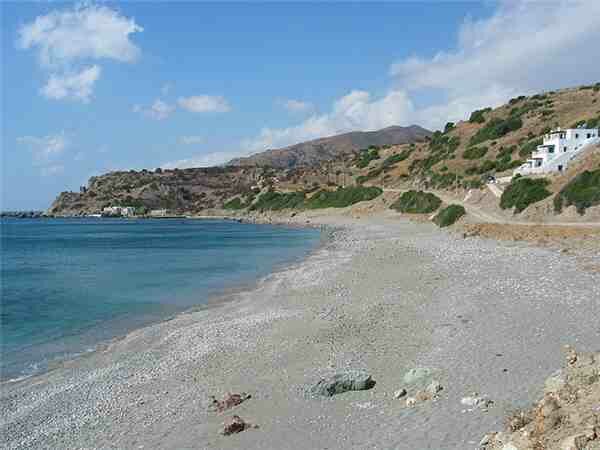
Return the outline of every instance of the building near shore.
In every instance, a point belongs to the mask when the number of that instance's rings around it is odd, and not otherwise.
[[[156,210],[151,210],[149,214],[152,217],[166,217],[167,215],[167,210],[165,209],[160,209]]]
[[[115,216],[129,217],[135,215],[135,208],[130,206],[111,206],[103,208],[102,215]]]
[[[576,128],[563,130],[559,128],[546,134],[543,138],[543,144],[539,145],[528,160],[514,171],[514,174],[526,175],[533,174],[539,174],[553,172],[563,172],[568,166],[570,161],[587,149],[593,144],[600,142],[600,130],[595,128]]]

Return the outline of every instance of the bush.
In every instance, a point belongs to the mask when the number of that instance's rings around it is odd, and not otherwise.
[[[282,193],[273,191],[269,191],[260,195],[255,203],[250,208],[250,210],[277,210],[297,208],[302,208],[305,198],[304,192],[298,192]]]
[[[455,128],[455,123],[453,122],[447,122],[444,128],[444,133],[446,133],[450,131]]]
[[[472,147],[465,150],[463,154],[463,158],[466,159],[470,160],[479,159],[484,156],[488,152],[488,148],[484,146],[482,147]]]
[[[422,191],[416,191],[412,190],[404,193],[390,206],[390,208],[403,213],[416,213],[418,214],[431,213],[437,210],[440,206],[442,202],[438,197],[431,193],[427,193]]]
[[[564,187],[554,198],[554,207],[556,212],[561,212],[564,205],[565,206],[575,205],[578,213],[581,215],[585,214],[585,210],[590,207],[600,205],[600,169],[593,171],[585,171],[579,174]]]
[[[492,110],[490,109],[492,108],[486,108],[484,109],[472,111],[469,121],[471,123],[484,123],[485,119],[484,114]]]
[[[339,188],[335,191],[330,191],[322,190],[318,192],[305,202],[305,207],[309,209],[315,209],[332,207],[337,208],[346,207],[362,201],[366,201],[371,200],[381,195],[383,191],[377,187],[371,187],[355,186],[353,187]]]
[[[392,155],[388,157],[383,161],[382,166],[384,170],[396,164],[405,160],[411,155],[414,150],[414,149],[409,148],[404,150],[400,153]]]
[[[519,156],[525,158],[523,157],[527,157],[531,156],[531,153],[536,150],[538,146],[543,144],[543,138],[539,138],[532,141],[530,141],[522,145],[519,151]]]
[[[491,120],[473,136],[470,138],[470,145],[476,145],[487,140],[500,138],[508,134],[521,128],[523,124],[520,117],[511,116],[510,118],[504,119],[496,118]]]
[[[500,201],[500,206],[502,209],[515,208],[515,213],[519,213],[532,204],[541,201],[552,194],[546,188],[549,184],[548,179],[535,179],[520,177],[518,179],[514,179],[502,194]]]
[[[223,205],[224,209],[235,210],[243,209],[244,207],[242,201],[239,197],[235,197],[227,202]]]
[[[357,158],[355,165],[359,168],[364,168],[368,166],[371,161],[375,160],[380,158],[378,150],[375,148],[365,149],[361,150]]]
[[[459,205],[452,204],[443,209],[437,214],[433,220],[439,227],[446,227],[452,225],[459,219],[466,214],[466,212],[463,206]]]

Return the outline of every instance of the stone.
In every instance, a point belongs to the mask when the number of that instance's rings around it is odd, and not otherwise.
[[[320,380],[316,385],[311,388],[311,393],[314,395],[330,397],[334,395],[350,391],[369,390],[375,385],[375,382],[367,372],[362,370],[348,370],[348,371],[336,374],[328,378]]]
[[[488,445],[491,441],[494,436],[493,432],[488,434],[484,435],[479,444],[480,447],[484,447]]]
[[[482,397],[475,393],[470,396],[463,397],[461,400],[461,404],[468,407],[473,408],[478,408],[485,409],[493,404],[492,400],[485,397]]]
[[[431,369],[424,367],[419,367],[410,370],[404,375],[403,380],[405,384],[411,384],[429,377],[432,375]]]
[[[210,408],[218,412],[222,412],[226,410],[230,409],[238,405],[251,398],[251,395],[244,392],[240,394],[235,394],[227,393],[223,400],[217,400],[214,396],[210,396],[211,400]]]
[[[560,445],[560,450],[584,450],[587,443],[589,439],[583,434],[574,435],[570,436],[562,441]]]
[[[566,384],[566,380],[564,375],[562,371],[559,370],[553,374],[548,378],[546,380],[544,386],[544,393],[556,393],[562,389],[563,389]]]
[[[225,436],[241,432],[249,428],[258,428],[257,426],[249,424],[243,420],[240,416],[235,415],[230,418],[224,423],[224,427],[222,433]]]
[[[400,389],[394,392],[394,398],[399,399],[407,395],[407,390],[403,388]]]
[[[443,386],[436,380],[433,380],[427,387],[426,389],[427,393],[431,395],[432,397],[437,395],[439,392],[443,390]]]
[[[408,407],[412,407],[416,405],[416,399],[413,397],[408,397],[406,400],[406,406]]]
[[[502,446],[501,450],[519,450],[519,448],[515,446],[515,445],[511,443],[507,443]]]

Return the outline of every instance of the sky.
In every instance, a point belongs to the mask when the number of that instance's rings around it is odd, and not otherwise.
[[[90,177],[114,170],[197,167],[222,164],[234,157],[352,130],[376,130],[387,126],[416,124],[436,130],[449,121],[464,120],[473,109],[500,105],[515,96],[600,81],[600,0],[530,1],[523,0],[473,1],[260,3],[204,2],[103,2],[65,3],[53,1],[1,3],[1,98],[2,210],[46,209],[61,190],[78,190]]]

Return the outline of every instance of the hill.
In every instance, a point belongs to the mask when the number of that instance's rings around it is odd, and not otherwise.
[[[432,135],[430,131],[416,125],[407,127],[393,126],[376,131],[361,132],[357,131],[313,140],[278,149],[272,149],[246,157],[232,160],[227,164],[235,166],[268,166],[276,168],[290,168],[298,166],[315,166],[327,161],[335,160],[371,146],[379,147],[417,142],[422,141]]]

